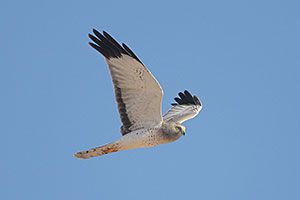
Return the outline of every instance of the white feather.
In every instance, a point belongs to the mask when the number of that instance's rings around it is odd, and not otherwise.
[[[164,114],[163,119],[165,121],[172,121],[182,123],[185,121],[193,118],[201,111],[202,107],[203,106],[198,105],[194,105],[190,104],[192,105],[175,105],[173,106]]]
[[[132,131],[142,128],[149,128],[157,125],[162,122],[162,113],[161,109],[163,92],[158,82],[147,68],[135,59],[127,55],[123,54],[120,58],[115,58],[105,59],[109,67],[113,81],[114,87],[120,88],[122,95],[122,99],[126,107],[126,112],[130,121],[132,124],[129,129]]]

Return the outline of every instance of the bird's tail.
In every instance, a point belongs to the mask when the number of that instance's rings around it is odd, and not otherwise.
[[[120,147],[119,143],[111,143],[109,144],[94,148],[88,150],[75,153],[74,156],[81,159],[85,159],[93,157],[100,156],[106,154],[112,153],[121,150]]]

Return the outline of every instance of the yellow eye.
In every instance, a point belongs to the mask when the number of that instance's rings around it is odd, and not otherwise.
[[[179,126],[177,127],[180,132],[182,131],[182,128]]]

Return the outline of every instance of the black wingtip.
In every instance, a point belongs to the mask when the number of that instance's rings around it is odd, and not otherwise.
[[[135,59],[142,64],[143,64],[141,61],[129,47],[124,43],[122,43],[123,48],[127,51],[129,55]]]
[[[93,27],[92,32],[96,35],[101,35],[101,33],[95,29]]]
[[[128,46],[123,43],[121,45],[109,34],[105,31],[102,32],[102,35],[100,32],[93,28],[92,30],[93,34],[88,34],[88,36],[94,43],[94,45],[89,44],[106,58],[108,59],[113,58],[118,58],[122,56],[122,54],[127,55],[133,58],[142,64],[144,64],[139,59]]]
[[[194,95],[193,98],[195,103],[198,105],[202,106],[201,102],[198,98],[198,97]]]
[[[201,102],[200,101],[195,95],[193,96],[192,97],[191,93],[186,90],[183,92],[179,92],[178,95],[180,97],[175,97],[174,100],[178,103],[174,103],[170,104],[173,106],[180,105],[197,105],[201,106]]]

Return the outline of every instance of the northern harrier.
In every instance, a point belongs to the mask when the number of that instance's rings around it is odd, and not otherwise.
[[[122,122],[121,131],[122,137],[117,141],[98,147],[76,153],[75,157],[84,159],[102,155],[123,150],[136,148],[151,147],[161,144],[172,142],[178,139],[185,134],[185,128],[181,123],[196,116],[202,108],[202,104],[196,96],[192,96],[187,90],[178,94],[180,96],[175,98],[176,103],[173,103],[171,107],[166,114],[162,116],[162,100],[163,92],[158,82],[144,65],[133,52],[133,51],[122,42],[122,46],[107,33],[103,30],[103,34],[94,29],[93,31],[94,35],[89,34],[89,38],[95,43],[89,43],[91,46],[104,56],[110,71],[114,87],[115,97]]]

